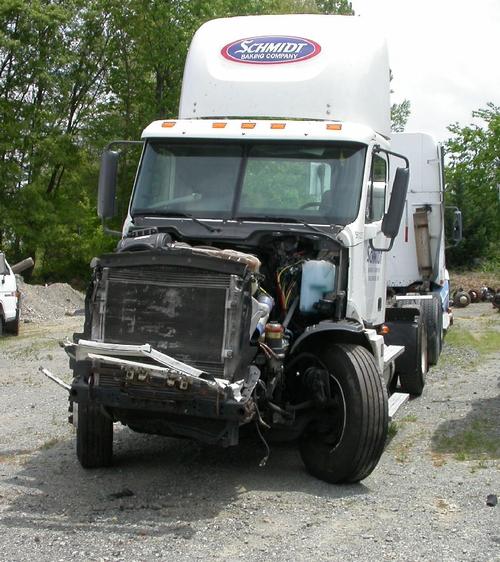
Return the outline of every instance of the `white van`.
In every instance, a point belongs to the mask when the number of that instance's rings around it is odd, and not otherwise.
[[[0,251],[0,335],[5,331],[15,335],[19,334],[20,312],[20,295],[17,288],[15,275],[7,262],[4,254]]]

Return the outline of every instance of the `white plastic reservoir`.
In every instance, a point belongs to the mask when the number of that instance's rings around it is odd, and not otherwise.
[[[300,301],[300,311],[304,313],[315,312],[314,304],[318,302],[323,298],[325,294],[334,291],[335,283],[335,265],[327,261],[321,260],[309,260],[304,263],[302,267],[302,275]]]

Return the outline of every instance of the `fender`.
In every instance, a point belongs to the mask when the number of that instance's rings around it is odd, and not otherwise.
[[[296,353],[302,348],[305,343],[309,343],[314,340],[321,340],[326,336],[331,335],[337,342],[356,343],[361,345],[371,352],[372,350],[362,324],[354,320],[345,319],[337,322],[329,321],[324,321],[306,328],[302,335],[293,343],[290,354]]]

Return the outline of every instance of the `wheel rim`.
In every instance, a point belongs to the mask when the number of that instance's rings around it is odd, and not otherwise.
[[[337,427],[339,427],[340,431],[338,436],[333,446],[330,450],[332,453],[339,445],[342,442],[346,427],[346,405],[345,396],[341,386],[339,382],[334,375],[330,373],[330,379],[335,385],[338,393],[337,395],[339,399],[340,403],[340,412],[338,406],[335,412],[335,416],[338,420],[340,414],[340,419]]]
[[[425,330],[422,330],[421,352],[421,366],[422,376],[425,377],[425,375],[428,369],[427,358],[427,336],[425,332]]]
[[[319,367],[328,373],[330,382],[331,403],[325,407],[319,416],[310,422],[306,431],[310,438],[319,440],[325,445],[329,447],[329,452],[332,452],[339,446],[343,439],[347,425],[346,412],[346,403],[345,396],[339,381],[320,359],[313,355],[308,353],[307,356],[308,362],[307,367],[315,366]]]

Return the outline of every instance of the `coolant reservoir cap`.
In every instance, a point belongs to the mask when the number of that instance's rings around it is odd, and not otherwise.
[[[265,330],[266,334],[269,333],[276,333],[280,334],[283,333],[283,325],[277,322],[270,322],[266,324]]]

